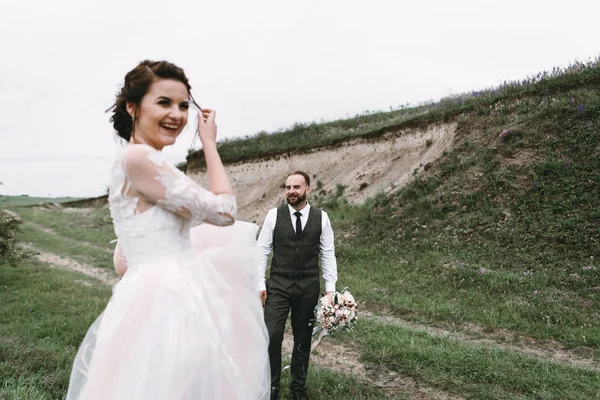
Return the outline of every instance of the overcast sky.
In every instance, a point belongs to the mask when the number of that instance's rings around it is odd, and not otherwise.
[[[53,0],[0,0],[0,182],[0,194],[26,194],[38,196],[96,196],[105,193],[117,143],[106,113],[126,73],[143,59],[166,59],[183,67],[190,79],[195,97],[202,106],[216,109],[220,138],[229,138],[287,127],[294,123],[344,118],[366,110],[382,110],[492,86],[600,54],[599,2],[595,0],[503,0],[367,1],[341,0],[197,1]],[[193,136],[186,131],[175,146],[165,151],[173,161],[183,161]]]

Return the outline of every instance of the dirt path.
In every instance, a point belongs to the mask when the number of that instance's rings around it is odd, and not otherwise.
[[[461,331],[452,331],[437,327],[413,323],[390,315],[379,315],[363,309],[360,316],[364,319],[399,326],[413,330],[425,332],[430,335],[447,337],[471,345],[494,347],[519,353],[555,363],[594,370],[600,370],[600,364],[591,357],[587,358],[577,355],[555,341],[539,341],[535,339],[523,336],[515,332],[500,330],[489,332],[482,327],[472,324],[460,326]],[[407,395],[412,399],[427,400],[440,400],[461,399],[436,389],[424,386],[410,376],[404,376],[381,365],[360,362],[360,353],[354,348],[325,339],[317,347],[311,355],[311,365],[323,368],[354,377],[358,380],[379,388],[390,397],[401,393]],[[293,346],[293,339],[289,325],[284,337],[283,348],[284,358],[290,358]],[[483,334],[489,337],[501,337],[504,341],[478,337]],[[506,343],[511,338],[518,338],[519,343]],[[588,350],[593,353],[593,348]]]
[[[464,342],[470,345],[481,345],[495,347],[516,352],[541,359],[546,361],[599,371],[600,363],[592,358],[593,349],[587,349],[590,354],[588,358],[580,356],[555,341],[543,341],[521,335],[517,333],[504,330],[487,331],[483,327],[472,324],[460,325],[460,331],[451,331],[446,329],[413,323],[394,316],[377,314],[362,309],[361,316],[365,319],[403,327],[413,330],[426,332],[430,335],[446,337]],[[501,337],[503,341],[491,339],[488,337]],[[512,338],[518,338],[518,342],[508,343]],[[485,333],[486,338],[477,337]]]
[[[85,247],[104,252],[104,253],[112,255],[113,251],[109,249],[92,244],[91,243],[75,239],[61,235],[59,233],[52,229],[31,221],[24,221],[23,223],[33,227],[38,230],[50,235],[56,236],[60,238],[77,244],[78,246]]]
[[[58,233],[52,229],[41,225],[37,223],[29,221],[24,222],[24,223],[34,227],[35,228],[42,231],[43,232],[52,235],[58,236]]]
[[[463,398],[453,396],[436,389],[424,386],[409,376],[404,376],[381,365],[359,362],[359,352],[354,348],[330,341],[327,337],[315,348],[311,354],[310,364],[317,367],[331,370],[355,378],[359,381],[381,389],[390,399],[399,394],[408,395],[410,399],[421,400],[459,400]],[[283,357],[290,359],[293,347],[293,339],[290,327],[288,323],[284,338],[282,349]],[[284,370],[284,373],[289,373],[289,370]]]
[[[113,286],[119,279],[118,275],[112,271],[106,269],[93,266],[79,262],[64,256],[40,250],[36,248],[31,244],[25,244],[22,246],[33,252],[35,257],[40,261],[56,268],[82,273],[95,279],[108,286]]]
[[[108,286],[113,286],[120,279],[115,272],[76,261],[65,256],[56,254],[38,249],[31,243],[21,243],[22,247],[33,252],[35,258],[53,267],[65,270],[79,272],[98,280],[102,283]],[[48,234],[58,236],[70,240],[75,240],[59,235],[56,231],[31,221],[23,221],[27,224]],[[104,251],[108,254],[112,254],[112,251],[86,242],[76,241],[80,246],[97,249]],[[1,210],[15,218],[22,219],[19,214],[11,210],[3,209]],[[79,283],[89,285],[87,281],[76,281]]]

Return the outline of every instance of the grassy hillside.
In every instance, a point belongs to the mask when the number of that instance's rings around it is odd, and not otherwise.
[[[361,295],[392,308],[397,313],[424,320],[482,324],[491,329],[499,328],[515,330],[540,338],[557,340],[569,346],[600,346],[600,279],[598,258],[600,254],[600,99],[597,82],[587,85],[542,96],[509,99],[458,116],[458,138],[453,149],[407,187],[391,196],[380,196],[362,207],[348,207],[342,198],[324,203],[325,208],[333,209],[344,229],[352,230],[354,234],[342,240],[339,249],[341,265],[352,265],[352,281],[361,287]]]
[[[597,86],[600,81],[600,60],[590,60],[582,63],[578,62],[564,68],[555,68],[551,71],[545,71],[519,81],[506,82],[499,86],[446,98],[438,102],[432,102],[416,107],[404,108],[387,112],[366,112],[353,118],[323,123],[298,123],[287,129],[269,133],[264,131],[241,138],[225,140],[219,143],[219,151],[225,163],[248,160],[259,157],[280,155],[288,153],[301,153],[309,149],[336,145],[341,142],[356,137],[378,137],[388,132],[409,128],[424,127],[434,123],[451,121],[464,113],[479,112],[488,108],[493,108],[496,104],[512,99],[527,98],[557,94],[583,87]],[[202,150],[188,154],[187,164],[181,164],[182,169],[194,170],[205,166]]]

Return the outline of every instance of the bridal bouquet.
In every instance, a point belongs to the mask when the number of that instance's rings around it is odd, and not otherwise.
[[[312,346],[313,350],[325,335],[331,335],[335,332],[345,330],[352,330],[357,320],[357,311],[356,313],[357,304],[351,293],[345,288],[340,292],[336,292],[325,296],[320,299],[315,309],[316,319],[318,325],[313,331],[313,336],[318,335],[317,339]]]

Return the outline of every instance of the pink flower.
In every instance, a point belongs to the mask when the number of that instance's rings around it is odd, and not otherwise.
[[[346,329],[351,329],[356,322],[356,303],[352,295],[347,291],[343,291],[342,293],[336,292],[331,295],[326,295],[320,299],[316,312],[317,319],[321,326],[329,332],[332,333],[339,330]]]

